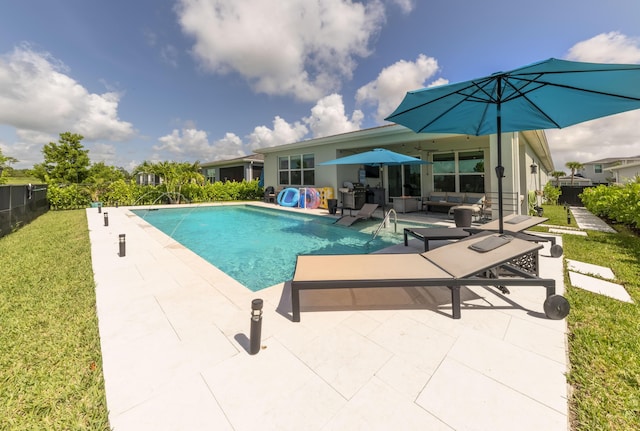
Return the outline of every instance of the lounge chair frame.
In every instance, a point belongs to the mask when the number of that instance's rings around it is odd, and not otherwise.
[[[525,255],[537,252],[543,246],[516,239],[512,239],[529,245],[520,247],[522,251],[499,259],[487,258],[485,264],[479,264],[472,269],[468,267],[457,271],[455,261],[447,268],[442,266],[442,254],[448,252],[454,257],[472,244],[490,235],[479,234],[423,254],[389,255],[369,255],[363,256],[387,256],[388,260],[401,259],[403,255],[417,265],[424,264],[431,267],[437,275],[433,277],[405,277],[401,274],[390,274],[390,278],[360,278],[344,277],[338,272],[335,277],[326,276],[316,280],[298,274],[302,258],[317,265],[323,265],[324,261],[337,256],[299,256],[294,276],[291,285],[292,321],[300,322],[300,290],[369,288],[424,287],[446,286],[451,290],[452,319],[461,319],[461,309],[460,288],[464,286],[492,286],[498,288],[505,286],[541,286],[545,288],[547,299],[555,295],[556,283],[554,279],[546,279],[510,263]],[[350,256],[340,256],[343,260],[349,261]],[[375,261],[383,261],[385,257],[377,257]],[[325,266],[327,272],[332,271],[330,267]],[[354,262],[359,258],[351,256]],[[492,257],[489,251],[488,257]]]
[[[362,220],[366,220],[371,218],[378,207],[378,204],[364,204],[358,211],[355,215],[342,216],[337,220],[333,223],[345,226],[350,226],[356,222]]]
[[[476,227],[454,228],[404,228],[404,245],[408,247],[408,236],[418,239],[424,242],[424,251],[429,251],[429,241],[434,240],[454,240],[467,238],[468,236],[488,231],[497,232],[499,225],[495,221],[490,223]],[[561,246],[556,244],[556,239],[552,236],[536,235],[525,233],[522,231],[548,220],[548,218],[532,216],[525,216],[528,218],[522,222],[510,224],[508,220],[516,220],[517,215],[513,214],[505,217],[504,233],[511,235],[524,240],[535,242],[551,242],[551,254],[554,258],[563,255],[563,250]]]

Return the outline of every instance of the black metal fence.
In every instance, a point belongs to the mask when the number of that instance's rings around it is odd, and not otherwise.
[[[23,225],[33,220],[44,213],[49,210],[49,204],[47,200],[47,184],[37,184],[35,185],[4,185],[0,186],[0,237],[4,236]]]
[[[568,204],[574,206],[584,206],[579,196],[585,189],[594,186],[580,186],[576,185],[572,186],[568,185],[562,185],[561,188],[561,195],[558,201],[561,204]]]

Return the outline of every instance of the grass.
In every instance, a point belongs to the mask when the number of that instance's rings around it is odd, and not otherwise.
[[[37,184],[41,184],[42,182],[43,181],[35,177],[20,176],[16,176],[14,177],[5,177],[6,182],[5,185],[16,185]]]
[[[48,212],[21,229],[1,239],[0,273],[2,277],[0,292],[0,422],[2,429],[21,430],[109,430],[96,312],[95,295],[88,230],[85,211]]]
[[[563,234],[564,257],[611,268],[616,276],[616,282],[624,285],[636,304],[629,304],[576,288],[571,287],[565,270],[566,296],[571,305],[571,311],[567,319],[569,332],[568,340],[570,369],[567,377],[572,389],[569,405],[573,431],[584,431],[611,430],[628,431],[640,429],[640,309],[637,304],[640,299],[640,272],[638,266],[640,254],[640,242],[636,234],[623,226],[615,226],[617,234],[589,231],[587,237]],[[544,216],[549,218],[548,225],[576,227],[575,222],[567,223],[566,210],[561,206],[544,206]]]

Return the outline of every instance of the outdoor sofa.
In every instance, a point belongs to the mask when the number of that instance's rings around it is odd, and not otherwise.
[[[426,212],[431,211],[448,212],[452,215],[452,209],[459,207],[472,209],[474,215],[482,215],[485,202],[485,195],[482,193],[466,193],[444,192],[432,192],[422,198],[423,208]]]

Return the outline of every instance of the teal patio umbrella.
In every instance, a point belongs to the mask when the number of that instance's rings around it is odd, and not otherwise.
[[[382,167],[382,166],[403,165],[428,164],[433,164],[430,162],[413,157],[381,148],[377,148],[372,150],[347,156],[324,162],[318,163],[318,165],[368,165]],[[384,212],[384,201],[383,203],[383,214]]]
[[[497,155],[498,165],[495,169],[498,181],[499,232],[503,233],[503,212],[502,179],[504,175],[502,160],[501,133],[552,128],[562,128],[586,121],[640,108],[640,64],[605,64],[564,61],[553,58],[506,72],[500,72],[481,78],[453,84],[410,91],[395,111],[385,119],[405,126],[419,133],[449,133],[475,135],[497,134]]]
[[[359,164],[376,166],[414,164],[428,164],[432,163],[417,158],[388,150],[380,148],[377,148],[372,150],[320,163],[317,165]]]

